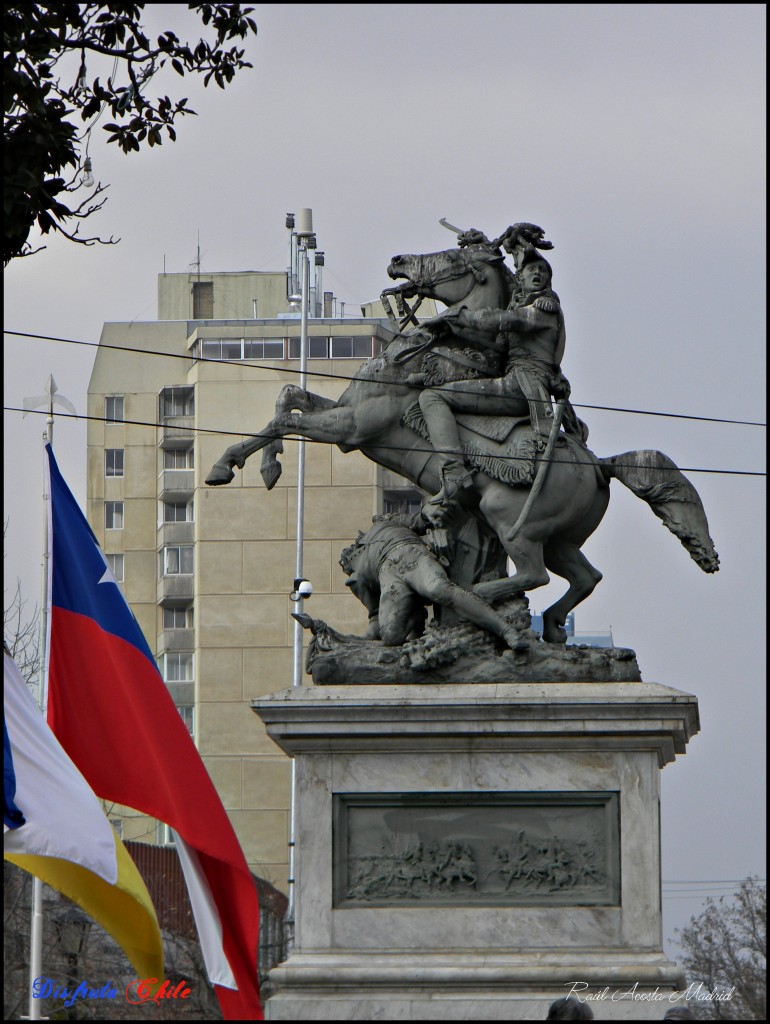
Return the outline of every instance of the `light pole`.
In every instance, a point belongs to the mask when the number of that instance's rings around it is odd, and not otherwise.
[[[300,364],[299,387],[306,391],[307,359],[308,340],[307,336],[309,301],[309,250],[316,248],[315,237],[312,228],[312,209],[300,209],[297,219],[298,257],[300,263],[301,303]],[[296,614],[303,614],[303,596],[300,587],[303,576],[305,451],[305,441],[300,437],[298,445],[297,506],[295,579],[293,597],[296,602]],[[302,682],[303,627],[295,617],[294,632],[293,686],[300,686]]]
[[[300,438],[298,442],[296,552],[294,589],[291,596],[296,603],[294,626],[293,667],[293,687],[301,686],[303,670],[303,627],[295,616],[302,614],[304,596],[310,593],[303,578],[305,448],[305,440]],[[306,208],[300,210],[297,218],[298,258],[300,262],[301,292],[300,374],[299,383],[302,390],[306,390],[307,352],[307,330],[309,295],[309,250],[317,248],[312,226],[312,209]],[[285,921],[286,927],[286,951],[287,955],[293,950],[295,936],[296,806],[296,761],[292,758],[289,833],[289,856],[288,903]]]

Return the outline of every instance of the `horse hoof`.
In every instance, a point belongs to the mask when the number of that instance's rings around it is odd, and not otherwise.
[[[260,472],[267,490],[271,490],[275,485],[279,479],[282,473],[282,466],[277,459],[263,465]]]
[[[215,464],[212,468],[206,480],[206,484],[212,486],[227,484],[231,482],[234,478],[234,474],[232,470],[225,465],[219,464]]]
[[[544,624],[543,637],[544,642],[565,645],[568,635],[566,631],[557,625]]]

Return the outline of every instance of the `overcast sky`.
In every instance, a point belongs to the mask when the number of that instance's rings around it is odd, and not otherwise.
[[[284,270],[287,260],[285,212],[312,207],[319,248],[325,250],[324,286],[353,309],[391,284],[384,271],[393,254],[429,252],[455,245],[439,218],[494,235],[520,219],[538,223],[556,246],[550,258],[567,325],[565,371],[577,406],[612,406],[624,411],[579,410],[591,429],[589,444],[600,457],[638,448],[661,449],[687,472],[703,500],[722,565],[717,576],[705,576],[644,504],[615,481],[608,515],[584,549],[605,579],[577,612],[577,629],[612,629],[617,644],[635,649],[644,678],[698,695],[703,730],[662,776],[663,876],[666,882],[696,880],[702,889],[753,874],[764,878],[765,509],[762,477],[704,470],[763,472],[763,428],[697,420],[699,416],[758,422],[765,420],[765,6],[760,4],[584,5],[257,5],[258,37],[247,45],[253,67],[224,92],[167,72],[153,80],[164,93],[186,97],[199,114],[178,124],[178,143],[126,156],[97,137],[90,147],[96,179],[109,184],[109,203],[84,228],[122,240],[116,246],[84,248],[52,237],[46,250],[5,270],[5,330],[97,342],[104,322],[155,319],[158,273],[187,271],[200,244],[203,271]],[[33,603],[40,591],[42,418],[5,412],[6,586],[19,576]],[[93,350],[5,335],[5,405],[42,393],[49,372],[65,396],[84,412]],[[85,424],[59,418],[54,436],[58,461],[77,497],[85,503]],[[148,5],[145,26],[152,34],[171,27],[183,38],[199,34],[184,5]],[[702,905],[684,885],[665,884],[666,939]],[[561,582],[530,596],[539,611],[565,588]],[[684,415],[693,419],[646,415],[650,411]],[[264,425],[244,421],[244,433]]]

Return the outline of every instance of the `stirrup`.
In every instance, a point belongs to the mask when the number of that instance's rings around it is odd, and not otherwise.
[[[442,482],[442,486],[436,497],[438,499],[450,500],[459,490],[468,488],[472,485],[473,471],[465,466],[460,464],[446,467],[441,471]]]

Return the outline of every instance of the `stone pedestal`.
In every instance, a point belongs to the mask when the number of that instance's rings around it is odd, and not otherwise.
[[[596,1019],[663,1019],[671,995],[685,986],[680,970],[662,954],[659,769],[679,755],[699,726],[696,697],[661,685],[638,683],[542,683],[422,686],[308,686],[279,692],[252,702],[274,741],[296,760],[297,840],[296,939],[290,958],[272,971],[267,1013],[271,1020],[545,1020],[548,1005],[576,985],[592,1002]]]

